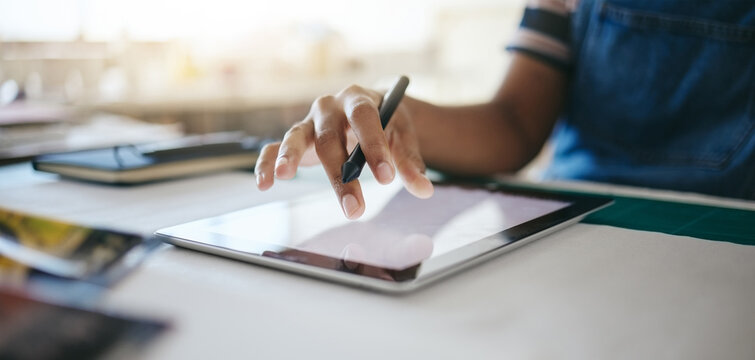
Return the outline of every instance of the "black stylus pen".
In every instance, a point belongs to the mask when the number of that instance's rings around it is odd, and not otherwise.
[[[379,109],[379,115],[381,124],[384,130],[400,102],[409,83],[409,79],[405,76],[401,76],[393,87],[385,94]],[[366,160],[360,145],[358,143],[352,152],[342,166],[342,182],[347,183],[358,178],[365,164]]]

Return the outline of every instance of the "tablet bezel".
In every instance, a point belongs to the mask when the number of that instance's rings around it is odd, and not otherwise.
[[[205,234],[197,233],[197,225],[212,219],[229,216],[233,213],[203,219],[159,230],[154,234],[160,239],[168,243],[181,247],[242,261],[354,286],[391,293],[402,293],[411,291],[449,275],[514,249],[577,222],[587,215],[611,204],[614,201],[607,197],[566,194],[510,186],[498,183],[476,184],[453,182],[435,182],[436,186],[457,186],[467,188],[484,189],[488,191],[539,199],[564,202],[569,204],[565,207],[483,238],[405,269],[399,270],[383,268],[368,264],[352,264],[346,267],[342,259],[266,243],[258,240],[244,239],[268,250],[255,253],[247,252],[216,245],[200,240]],[[324,267],[302,262],[301,258],[317,258],[331,264],[335,267]],[[313,200],[311,196],[285,201],[291,204]],[[283,255],[286,251],[307,255],[299,258]],[[233,237],[213,233],[212,236],[222,236]],[[386,279],[387,273],[393,280]]]

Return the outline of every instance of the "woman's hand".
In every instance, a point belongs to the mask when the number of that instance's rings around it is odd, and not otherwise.
[[[407,99],[403,99],[384,131],[381,126],[378,109],[382,96],[378,92],[356,86],[350,86],[334,96],[324,96],[317,99],[305,119],[290,128],[281,142],[268,144],[262,149],[255,168],[258,189],[267,191],[273,184],[275,179],[292,179],[300,165],[312,165],[321,162],[347,218],[356,219],[363,214],[365,207],[363,195],[358,180],[342,183],[341,166],[358,141],[363,150],[367,163],[378,181],[383,185],[392,182],[397,171],[409,192],[420,198],[429,198],[433,192],[433,186],[424,174],[425,168]]]

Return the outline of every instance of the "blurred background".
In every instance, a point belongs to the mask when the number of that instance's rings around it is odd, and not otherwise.
[[[454,104],[484,101],[492,96],[507,66],[509,56],[503,48],[517,26],[524,7],[524,0],[386,0],[369,2],[337,0],[305,1],[301,0],[251,1],[213,0],[0,0],[0,162],[18,161],[36,153],[128,143],[151,142],[193,134],[233,131],[268,137],[279,137],[294,122],[302,118],[317,95],[335,93],[351,83],[384,89],[401,73],[413,79],[408,94],[432,102]]]

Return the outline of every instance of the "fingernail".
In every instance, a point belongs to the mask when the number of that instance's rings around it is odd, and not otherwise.
[[[377,166],[376,170],[377,174],[376,174],[378,181],[384,184],[391,182],[393,180],[394,174],[393,168],[386,162],[382,162]]]
[[[275,175],[279,177],[283,175],[284,170],[283,167],[288,164],[288,160],[286,157],[282,156],[283,157],[279,157],[276,161],[275,168]]]
[[[343,210],[346,216],[351,219],[352,217],[357,211],[359,207],[359,204],[355,196],[350,194],[346,194],[342,199],[342,204]]]
[[[259,173],[256,176],[256,183],[258,187],[259,187],[261,183],[262,183],[264,179],[263,174]]]
[[[276,168],[278,168],[287,164],[288,163],[288,159],[287,158],[282,156],[283,157],[279,157],[276,161]]]

